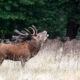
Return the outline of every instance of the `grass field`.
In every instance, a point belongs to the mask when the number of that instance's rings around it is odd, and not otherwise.
[[[0,67],[0,80],[80,80],[80,61],[79,54],[80,56],[79,51],[79,46],[80,46],[79,42],[73,41],[67,42],[63,45],[60,41],[54,40],[55,41],[51,40],[48,40],[46,44],[42,48],[36,56],[31,59],[27,62],[26,63],[25,67],[23,68],[22,69],[21,64],[18,60],[18,62],[7,60],[6,59]]]

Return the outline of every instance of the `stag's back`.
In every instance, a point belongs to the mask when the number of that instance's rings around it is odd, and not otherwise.
[[[18,57],[22,56],[25,57],[30,55],[30,53],[29,49],[28,44],[24,43],[20,43],[18,44],[14,45],[16,44],[0,44],[0,55],[4,55],[4,57],[13,56],[17,56]]]

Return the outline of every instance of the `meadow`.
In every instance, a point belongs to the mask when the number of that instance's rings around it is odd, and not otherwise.
[[[31,58],[28,62],[27,61],[24,68],[21,67],[21,65],[20,61],[17,61],[5,60],[0,67],[0,80],[80,80],[80,41],[78,40],[74,40],[65,42],[64,44],[60,41],[56,39],[54,40],[47,40],[47,41],[35,57]]]

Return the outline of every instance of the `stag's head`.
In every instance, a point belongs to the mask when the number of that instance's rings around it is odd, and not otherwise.
[[[38,32],[38,31],[34,25],[31,25],[33,26],[29,28],[33,31],[33,34],[30,34],[27,30],[25,31],[21,31],[21,32],[17,30],[13,31],[19,35],[17,36],[13,36],[13,39],[18,40],[26,41],[28,37],[29,38],[42,42],[40,43],[44,43],[47,39],[49,35],[48,33],[47,35],[47,31],[43,31],[39,33]]]
[[[45,42],[47,39],[49,35],[48,33],[47,35],[47,31],[43,31],[39,33],[38,32],[35,26],[33,24],[31,28],[33,31],[32,38],[38,41]]]

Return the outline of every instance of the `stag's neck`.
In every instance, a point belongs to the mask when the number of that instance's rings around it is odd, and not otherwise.
[[[36,55],[40,49],[41,45],[41,42],[36,40],[32,40],[30,41],[29,42],[29,47],[30,51],[32,54],[32,56]]]

